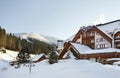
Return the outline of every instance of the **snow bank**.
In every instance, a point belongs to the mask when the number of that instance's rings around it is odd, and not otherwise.
[[[5,71],[9,68],[10,68],[9,62],[8,62],[4,60],[0,60],[0,73]]]
[[[115,60],[119,60],[120,62],[120,58],[110,58],[105,61]]]
[[[18,52],[13,51],[9,50],[6,50],[6,53],[4,53],[0,52],[0,59],[5,60],[12,61],[10,60],[15,60],[18,53]]]
[[[40,62],[33,64],[36,65],[32,67],[31,70],[31,75],[29,69],[30,69],[28,65],[26,68],[26,65],[21,65],[21,67],[17,69],[14,69],[16,68],[10,66],[8,61],[7,60],[11,58],[12,61],[13,58],[11,57],[15,57],[17,54],[17,52],[15,52],[7,50],[6,52],[6,56],[5,54],[1,54],[5,56],[3,57],[2,55],[2,59],[0,61],[0,78],[120,78],[120,67],[118,66],[103,65],[99,63],[94,62],[85,60],[77,60],[73,59],[63,60],[59,60],[59,62],[51,65],[48,62],[48,60],[44,60]],[[32,58],[32,59],[36,60],[37,59],[41,56],[43,55],[37,55]],[[5,60],[2,60],[3,59]]]

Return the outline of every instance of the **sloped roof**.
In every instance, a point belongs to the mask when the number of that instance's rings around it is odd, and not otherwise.
[[[120,29],[116,31],[113,33],[115,34],[117,33],[120,32]]]
[[[84,28],[83,27],[83,32],[85,32],[93,28],[93,26],[88,26]]]
[[[96,53],[100,53],[113,52],[120,52],[120,49],[110,48],[103,49],[99,49],[95,50],[97,49],[92,49],[85,45],[84,45],[77,43],[71,43],[72,46],[77,49],[77,51],[81,54],[89,54]]]
[[[98,30],[99,29],[112,39],[111,34],[110,33],[114,34],[116,32],[120,30],[120,20],[116,20],[116,21],[109,22],[104,24],[97,25]]]

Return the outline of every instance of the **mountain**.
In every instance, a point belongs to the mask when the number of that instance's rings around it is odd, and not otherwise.
[[[35,33],[15,33],[14,35],[21,38],[22,39],[27,39],[25,40],[29,41],[28,38],[36,39],[37,40],[45,42],[51,44],[57,44],[57,40],[61,40],[59,38],[51,37],[52,36],[47,36]]]

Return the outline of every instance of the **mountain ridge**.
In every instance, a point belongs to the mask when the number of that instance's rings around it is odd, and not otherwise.
[[[22,39],[27,39],[25,40],[29,41],[28,38],[36,39],[37,40],[45,42],[51,44],[57,44],[57,40],[62,40],[60,39],[55,37],[49,36],[44,35],[33,32],[31,33],[15,33],[13,34],[17,37],[20,37]]]

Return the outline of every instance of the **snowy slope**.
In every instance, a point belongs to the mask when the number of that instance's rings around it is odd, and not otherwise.
[[[17,69],[14,69],[16,68],[10,66],[8,62],[7,61],[6,63],[8,57],[1,57],[5,59],[6,59],[6,62],[4,59],[4,61],[0,59],[0,78],[120,78],[120,67],[118,66],[107,65],[103,65],[99,63],[94,62],[85,60],[77,60],[73,59],[63,60],[59,60],[59,62],[51,65],[49,63],[48,65],[48,60],[45,60],[41,62],[33,64],[35,65],[35,66],[31,68],[31,75],[30,73],[28,65],[27,66],[25,65],[21,65],[21,67]],[[17,55],[12,51],[7,50],[7,54],[8,52],[11,57],[12,54],[14,58]],[[33,58],[35,59],[41,55],[38,55]],[[10,52],[12,53],[9,53]]]
[[[34,33],[16,33],[15,36],[20,37],[22,39],[27,39],[25,40],[29,41],[28,38],[31,38],[41,41],[52,44],[57,44],[57,40],[59,40],[59,39],[54,37],[46,36],[40,34]]]
[[[34,65],[36,66],[32,67],[31,74],[29,72],[29,67],[26,67],[22,65],[21,68],[17,69],[16,69],[12,67],[10,67],[6,65],[6,69],[4,66],[4,69],[0,70],[0,78],[120,78],[119,73],[120,75],[120,67],[118,67],[107,65],[102,65],[102,64],[89,61],[85,60],[77,60],[72,59],[68,60],[64,60],[58,61],[60,62],[52,65],[50,65],[46,62],[49,60],[45,60],[39,63],[38,63]],[[0,63],[1,65],[1,61]]]
[[[19,52],[15,51],[7,50],[6,48],[6,53],[2,53],[0,50],[0,60],[6,61],[7,62],[11,61],[15,61],[17,56]],[[36,55],[31,54],[30,55],[32,58]]]
[[[6,53],[4,53],[0,52],[0,59],[8,61],[15,60],[18,53],[18,52],[13,51],[9,50],[6,50]]]

